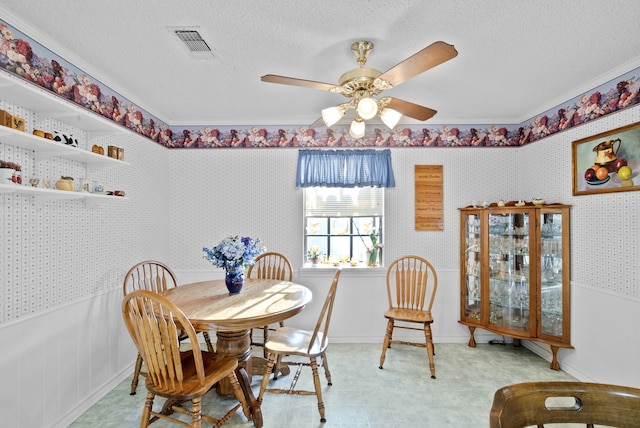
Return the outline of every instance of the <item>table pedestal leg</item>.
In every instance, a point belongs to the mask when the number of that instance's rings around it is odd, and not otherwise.
[[[263,376],[267,365],[267,359],[259,356],[252,356],[252,366],[253,374]],[[282,375],[285,376],[290,374],[290,369],[286,362],[283,362],[280,367],[279,371],[278,376]]]
[[[216,352],[234,357],[238,360],[239,366],[244,367],[247,373],[249,382],[251,382],[252,369],[250,339],[250,331],[248,330],[230,332],[220,331],[217,332]],[[222,379],[217,385],[216,390],[219,396],[234,397],[233,389],[227,379]]]

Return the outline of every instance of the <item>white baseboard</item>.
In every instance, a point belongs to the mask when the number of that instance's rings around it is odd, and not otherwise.
[[[61,419],[55,422],[52,426],[52,428],[66,428],[97,403],[123,381],[129,377],[130,377],[134,370],[135,362],[133,362],[123,370],[115,377],[81,401],[72,412],[68,413]]]

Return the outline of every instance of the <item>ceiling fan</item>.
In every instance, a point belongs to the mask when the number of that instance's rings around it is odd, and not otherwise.
[[[354,138],[363,138],[365,131],[365,121],[378,115],[388,128],[393,128],[403,115],[422,121],[429,119],[436,114],[435,110],[393,97],[385,97],[373,98],[386,90],[392,88],[419,74],[428,70],[453,58],[458,54],[454,46],[441,41],[434,42],[383,73],[373,68],[365,67],[368,56],[374,45],[371,41],[358,41],[350,45],[359,67],[345,73],[340,77],[338,85],[270,74],[261,77],[261,81],[323,90],[344,95],[350,101],[322,110],[322,117],[310,126],[315,127],[323,122],[328,128],[339,121],[349,109],[355,109],[356,113],[349,130],[350,135]]]

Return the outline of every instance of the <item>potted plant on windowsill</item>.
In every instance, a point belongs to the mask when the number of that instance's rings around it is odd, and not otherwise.
[[[319,258],[321,254],[318,247],[317,246],[313,246],[311,247],[310,247],[307,253],[307,257],[309,261],[311,261],[312,265],[317,265],[319,261]]]
[[[378,257],[379,257],[380,249],[382,248],[382,244],[377,242],[377,237],[374,232],[370,234],[371,243],[371,247],[367,250],[368,256],[367,265],[373,267],[378,266],[379,262]]]

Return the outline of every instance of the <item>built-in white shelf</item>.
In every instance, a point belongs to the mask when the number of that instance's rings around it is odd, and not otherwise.
[[[129,198],[125,196],[117,196],[84,192],[68,191],[53,189],[49,189],[16,184],[0,184],[0,193],[15,193],[35,196],[39,199],[47,200],[70,199],[84,199],[88,205],[93,205],[103,203],[109,203],[129,200]]]
[[[36,162],[54,157],[62,157],[85,163],[90,168],[102,168],[114,166],[130,165],[127,162],[67,145],[57,141],[47,139],[14,129],[2,126],[0,126],[0,142],[29,150],[33,150],[35,153]]]
[[[128,132],[125,128],[107,119],[95,114],[38,86],[25,81],[0,69],[0,98],[8,102],[32,111],[36,116],[36,122],[51,118],[83,130],[87,132],[89,140],[98,136],[121,134]],[[33,151],[35,161],[59,157],[73,160],[85,164],[87,168],[95,169],[129,165],[127,162],[44,138],[32,134],[30,130],[22,131],[6,127],[0,125],[0,143],[6,144]],[[81,192],[62,191],[55,189],[48,189],[10,183],[1,183],[0,193],[14,193],[34,196],[41,200],[72,199],[82,199],[89,205],[129,200],[125,197]]]

